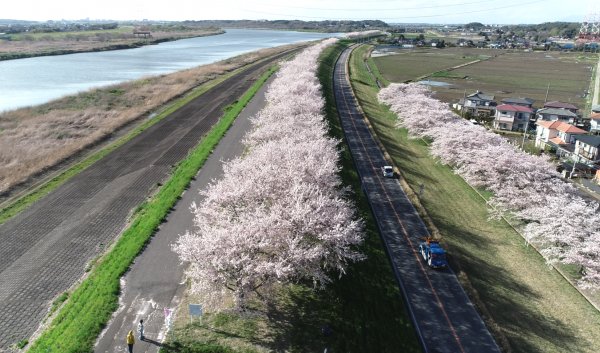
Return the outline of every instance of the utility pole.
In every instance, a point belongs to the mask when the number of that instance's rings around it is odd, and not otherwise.
[[[545,97],[544,106],[547,102],[549,90],[550,83],[549,85],[548,83],[547,90]]]
[[[464,110],[466,102],[466,88],[464,91],[463,104],[461,108],[461,117],[464,118]]]

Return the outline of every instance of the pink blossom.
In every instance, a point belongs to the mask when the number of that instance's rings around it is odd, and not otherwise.
[[[425,85],[414,84],[393,84],[379,92],[378,99],[398,115],[397,128],[408,128],[411,137],[432,139],[430,154],[451,167],[470,184],[482,186],[495,194],[488,202],[493,218],[509,213],[527,222],[525,233],[528,240],[535,241],[544,247],[541,252],[549,264],[558,262],[577,265],[582,268],[582,277],[579,282],[582,287],[600,287],[600,219],[597,202],[584,202],[573,186],[561,180],[553,165],[547,158],[530,155],[517,150],[502,137],[480,126],[474,126],[454,114],[447,105],[434,98],[434,94]]]
[[[337,174],[339,161],[338,141],[328,137],[323,115],[324,101],[316,74],[318,54],[325,48],[339,40],[330,39],[306,49],[289,62],[283,62],[266,94],[268,104],[252,121],[254,128],[244,139],[248,151],[243,156],[224,163],[224,178],[214,182],[200,193],[206,198],[198,205],[192,205],[196,230],[181,236],[174,248],[183,261],[192,262],[187,273],[192,283],[192,292],[204,295],[206,305],[218,309],[227,293],[232,293],[238,310],[244,308],[247,302],[259,289],[262,296],[271,292],[274,284],[309,279],[318,287],[331,282],[330,270],[343,274],[349,261],[359,261],[365,257],[355,250],[362,242],[364,237],[362,220],[358,219]]]

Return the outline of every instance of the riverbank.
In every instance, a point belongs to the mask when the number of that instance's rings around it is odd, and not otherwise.
[[[162,43],[184,39],[217,35],[227,33],[223,30],[213,30],[209,31],[200,31],[192,33],[152,32],[153,38],[131,38],[119,40],[110,40],[108,46],[105,38],[102,33],[96,33],[94,40],[55,40],[50,36],[46,40],[30,41],[26,40],[14,41],[0,41],[0,61],[45,56],[54,56],[80,53],[97,52],[138,48],[148,45],[155,45]]]
[[[306,44],[297,43],[278,47],[258,50],[214,63],[165,75],[154,76],[82,92],[55,100],[41,105],[9,111],[0,114],[0,198],[20,193],[21,189],[33,178],[44,178],[46,171],[52,170],[75,155],[93,148],[104,141],[110,141],[121,128],[135,121],[139,124],[162,109],[171,102],[214,81],[235,71],[266,58]]]

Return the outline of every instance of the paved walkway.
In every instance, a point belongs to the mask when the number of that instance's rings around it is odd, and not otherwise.
[[[346,49],[336,63],[334,78],[335,97],[343,129],[359,173],[364,182],[365,188],[390,258],[394,273],[408,305],[409,312],[425,352],[437,353],[484,352],[501,352],[450,268],[443,270],[433,270],[427,267],[418,250],[418,245],[422,242],[421,237],[428,237],[428,231],[396,179],[382,177],[379,167],[387,164],[356,105],[348,80],[346,66],[351,49]]]
[[[11,344],[30,337],[47,314],[52,300],[72,286],[83,275],[87,263],[104,249],[109,242],[124,229],[132,209],[144,201],[153,185],[168,178],[171,166],[186,157],[188,153],[222,116],[222,108],[241,96],[255,83],[255,79],[264,73],[264,65],[290,55],[286,53],[243,71],[218,85],[143,132],[70,180],[0,227],[0,351]]]
[[[139,341],[137,332],[134,352],[157,352],[161,342],[165,338],[164,317],[164,309],[175,309],[185,288],[185,279],[183,273],[185,265],[180,264],[178,256],[171,249],[171,245],[188,230],[193,231],[193,216],[190,210],[191,203],[202,201],[197,190],[204,189],[211,180],[219,179],[223,176],[222,160],[230,160],[242,154],[244,147],[241,141],[246,133],[253,128],[248,118],[255,115],[266,105],[265,92],[269,83],[275,78],[274,74],[261,88],[238,117],[207,160],[190,186],[167,218],[167,222],[162,225],[141,255],[137,257],[130,270],[124,278],[125,289],[122,298],[122,306],[96,345],[95,352],[128,352],[125,338],[129,330],[137,331],[137,325],[142,318],[145,323],[145,341]]]

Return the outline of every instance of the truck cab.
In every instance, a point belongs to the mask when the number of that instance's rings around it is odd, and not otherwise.
[[[420,244],[419,248],[422,255],[429,267],[434,268],[446,268],[446,258],[445,251],[441,248],[437,239],[429,237],[430,238],[421,238],[427,241]]]

